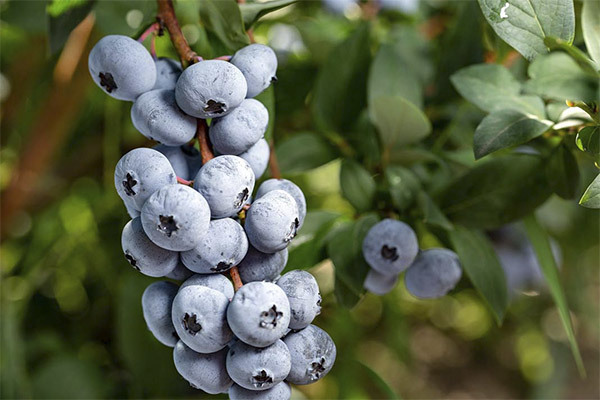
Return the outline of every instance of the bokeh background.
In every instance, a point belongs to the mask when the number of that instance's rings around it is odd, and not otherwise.
[[[130,104],[109,98],[91,82],[87,69],[87,53],[103,34],[136,35],[156,12],[154,1],[97,1],[93,12],[70,34],[62,51],[50,52],[46,1],[4,1],[0,1],[0,71],[1,126],[0,181],[2,197],[0,264],[1,312],[0,395],[4,398],[210,398],[187,384],[174,370],[171,349],[160,345],[147,330],[141,312],[141,293],[152,280],[131,269],[121,253],[120,232],[129,218],[113,187],[113,168],[122,154],[135,147],[152,146],[134,128],[129,118]],[[518,226],[491,234],[500,243],[508,239],[518,251],[504,263],[509,270],[511,261],[521,277],[508,276],[512,299],[503,326],[499,326],[466,278],[450,296],[434,301],[417,301],[399,284],[393,292],[381,298],[368,293],[351,311],[340,306],[333,295],[333,267],[327,259],[314,267],[292,251],[293,264],[307,268],[319,279],[325,306],[316,323],[330,333],[339,348],[336,366],[324,381],[294,390],[294,398],[324,399],[392,398],[390,389],[403,398],[423,399],[438,398],[599,398],[599,214],[554,196],[537,213],[555,240],[562,278],[588,377],[583,380],[577,372],[559,316],[523,240]],[[275,93],[274,137],[284,175],[303,187],[310,209],[343,214],[351,218],[355,212],[339,193],[339,161],[333,150],[323,166],[309,148],[302,149],[289,139],[315,131],[309,103],[317,74],[335,46],[347,37],[365,18],[370,18],[375,36],[395,29],[409,39],[422,42],[424,51],[416,61],[427,76],[424,107],[434,126],[433,138],[444,134],[456,147],[470,150],[472,134],[483,114],[460,98],[449,83],[448,76],[462,67],[510,52],[488,28],[475,1],[402,2],[404,8],[369,15],[368,7],[351,6],[336,14],[317,1],[303,1],[267,16],[253,33],[257,41],[273,46],[281,59]],[[217,56],[199,22],[197,1],[179,0],[175,6],[184,32],[195,51],[206,57]],[[157,41],[158,56],[175,56],[166,35]],[[595,172],[590,162],[581,162],[582,182],[590,182]],[[511,62],[514,73],[523,73],[523,59]],[[461,120],[452,119],[459,110]]]

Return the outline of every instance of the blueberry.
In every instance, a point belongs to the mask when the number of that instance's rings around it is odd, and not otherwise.
[[[126,258],[133,268],[148,276],[155,277],[164,277],[175,269],[179,261],[178,253],[167,250],[160,247],[153,243],[147,236],[143,229],[140,217],[137,217],[128,222],[125,226],[122,232],[121,242],[123,251]]]
[[[187,346],[182,341],[178,341],[173,352],[174,363],[177,371],[184,379],[188,381],[193,388],[202,390],[210,394],[226,393],[233,383],[226,370],[226,360],[228,349],[226,348],[216,352],[207,354],[197,353]]]
[[[292,366],[289,374],[286,380],[293,384],[302,385],[314,383],[325,376],[330,371],[334,364],[336,356],[336,348],[332,339],[325,331],[314,325],[310,325],[299,331],[290,333],[284,338],[284,342],[287,346],[290,352],[292,362]]]
[[[253,99],[245,99],[240,105],[225,116],[213,119],[209,131],[210,139],[215,150],[222,154],[237,155],[247,150],[263,137],[268,125],[269,117],[268,111],[262,103]]]
[[[232,267],[240,263],[246,254],[248,249],[248,241],[241,225],[230,218],[224,218],[211,221],[207,233],[203,237],[198,246],[190,250],[181,253],[181,257],[184,264],[191,270],[197,273],[206,274],[226,272]]]
[[[226,315],[229,301],[224,294],[216,290],[200,285],[189,285],[179,290],[173,302],[172,311],[172,318],[173,324],[181,340],[194,351],[202,353],[212,353],[224,348],[234,336],[227,323]]]
[[[285,274],[277,281],[277,285],[283,289],[287,296],[290,304],[291,316],[289,328],[295,330],[302,329],[309,325],[321,311],[321,297],[318,285],[315,279],[309,272],[300,270],[293,270]]]
[[[206,199],[210,207],[212,218],[222,218],[235,216],[243,207],[253,190],[255,181],[255,178],[251,168],[247,162],[237,156],[227,155],[216,157],[206,163],[199,171],[194,181],[194,188],[200,192]]]
[[[204,119],[224,116],[240,105],[246,96],[247,88],[246,80],[240,70],[229,62],[218,60],[209,60],[196,63],[185,69],[177,81],[175,92],[177,104],[187,114],[195,117]]]
[[[230,388],[228,392],[230,400],[289,400],[291,397],[291,386],[285,381],[279,383],[271,388],[266,390],[259,391],[249,390],[242,387],[234,383]]]
[[[226,296],[228,300],[232,299],[234,295],[234,288],[231,282],[224,275],[218,274],[213,274],[205,275],[199,274],[195,274],[182,283],[180,290],[188,286],[204,286],[218,291],[222,293]]]
[[[264,174],[268,164],[270,156],[270,148],[268,143],[265,139],[261,139],[247,150],[239,155],[239,157],[247,161],[251,167],[257,180],[259,178]]]
[[[382,274],[389,275],[396,275],[406,269],[413,261],[417,255],[419,250],[417,238],[414,232],[410,226],[400,221],[389,219],[386,219],[374,225],[368,232],[362,243],[362,250],[364,258],[369,265],[375,270]]]
[[[95,83],[112,97],[122,100],[133,101],[140,95],[152,89],[156,80],[156,67],[152,57],[142,44],[126,36],[118,35],[110,35],[102,38],[94,47],[89,54],[88,63],[89,71]]]
[[[290,241],[296,236],[299,225],[298,207],[293,197],[286,192],[281,190],[274,190],[267,193],[253,202],[247,213],[245,224],[245,229],[250,243],[261,252],[272,253],[282,250],[288,246]]]
[[[290,322],[290,304],[284,291],[275,284],[266,282],[250,282],[241,287],[235,294],[227,310],[227,319],[232,330],[241,341],[252,346],[259,347],[269,346],[284,335]]]
[[[276,340],[272,345],[262,348],[254,347],[239,341],[232,345],[227,355],[226,364],[227,372],[234,382],[244,388],[255,391],[267,390],[275,386],[286,378],[290,370],[291,365],[290,352],[282,340]]]
[[[256,195],[257,199],[269,192],[275,190],[283,190],[293,197],[298,207],[299,217],[299,227],[301,227],[304,221],[306,215],[307,207],[305,197],[301,189],[294,183],[286,179],[268,179],[261,184],[258,189]]]
[[[173,271],[172,270],[169,274],[165,275],[165,277],[178,281],[184,281],[191,277],[193,274],[193,272],[187,269],[184,264],[180,261],[179,262]]]
[[[196,119],[183,113],[179,108],[175,102],[174,90],[161,89],[147,92],[139,96],[131,109],[131,119],[136,129],[146,137],[151,140],[157,141],[168,146],[177,146],[185,144],[194,138],[197,126]]]
[[[377,271],[373,269],[369,269],[369,271],[364,282],[363,287],[368,291],[377,295],[381,296],[386,294],[390,292],[395,286],[398,280],[398,275],[390,275],[382,274]]]
[[[425,299],[442,297],[455,287],[462,275],[462,271],[458,257],[453,251],[441,248],[432,248],[421,252],[405,273],[405,284],[408,291],[416,297]]]
[[[210,211],[207,203],[203,196],[188,186],[177,184],[165,186],[155,193],[148,199],[143,208],[141,218],[144,230],[150,239],[159,246],[174,251],[182,251],[189,250],[199,245],[203,236],[208,230],[210,219]]]
[[[272,82],[277,80],[276,76],[277,64],[277,58],[273,50],[267,46],[259,44],[251,44],[237,51],[231,59],[231,64],[235,65],[243,74],[247,83],[247,98],[251,98],[256,96],[266,89]]]
[[[201,155],[199,151],[193,146],[180,146],[185,155],[186,160],[188,164],[189,171],[188,180],[194,180],[203,164]]]
[[[136,209],[141,210],[147,199],[156,191],[167,185],[176,183],[176,175],[168,159],[162,154],[155,150],[147,148],[137,148],[127,153],[121,158],[117,164],[114,177],[115,181],[115,186],[120,197],[126,202],[128,206]]]
[[[171,317],[171,311],[173,300],[178,290],[178,286],[170,282],[164,281],[159,281],[148,286],[145,290],[142,296],[142,305],[143,315],[148,328],[157,340],[163,344],[173,348],[179,339],[174,328]]]
[[[141,212],[138,210],[134,200],[130,198],[127,197],[123,199],[128,215],[132,218],[132,219],[140,216]]]
[[[276,279],[284,269],[288,259],[288,252],[287,248],[271,254],[260,252],[253,247],[249,246],[247,254],[238,266],[238,271],[243,282],[246,283],[257,281],[272,281]]]
[[[179,177],[188,180],[190,174],[188,160],[188,156],[184,152],[183,148],[189,147],[187,145],[179,146],[167,146],[163,144],[159,144],[153,148],[163,154],[169,161],[176,175]]]
[[[161,57],[155,62],[157,74],[156,81],[155,85],[153,89],[165,89],[174,90],[176,86],[176,83],[183,70],[181,66],[180,62],[169,58],[165,58]]]

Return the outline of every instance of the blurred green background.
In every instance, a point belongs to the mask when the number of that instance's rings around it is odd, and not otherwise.
[[[141,311],[141,293],[152,280],[131,269],[121,253],[120,232],[129,218],[113,187],[114,166],[123,153],[137,146],[152,146],[134,128],[129,118],[130,104],[109,98],[91,82],[87,69],[87,53],[103,34],[136,35],[157,11],[153,1],[96,1],[93,12],[68,37],[62,51],[49,51],[47,1],[0,1],[0,68],[1,130],[0,173],[2,194],[0,391],[2,398],[209,398],[178,376],[172,361],[172,350],[159,344],[146,328]],[[324,310],[315,323],[329,332],[338,346],[338,361],[329,376],[316,384],[296,388],[293,397],[315,399],[392,398],[391,390],[403,398],[599,398],[599,213],[553,196],[537,213],[562,250],[561,274],[588,377],[579,377],[556,308],[543,284],[525,294],[513,294],[503,326],[499,326],[466,278],[450,296],[434,301],[417,301],[399,284],[393,292],[381,298],[368,293],[351,311],[339,306],[333,293],[333,267],[327,259],[313,267],[292,249],[291,263],[307,268],[318,278],[324,299]],[[316,76],[334,48],[361,24],[369,9],[351,8],[342,16],[327,12],[319,1],[304,1],[271,14],[254,29],[256,41],[274,46],[280,56],[279,81],[275,87],[274,137],[284,174],[304,189],[310,209],[335,212],[352,219],[354,211],[339,193],[339,141],[330,135],[331,151],[317,155],[288,140],[316,131],[310,106]],[[419,59],[413,59],[426,76],[425,111],[433,123],[433,137],[444,135],[458,153],[470,153],[472,134],[483,113],[461,99],[449,84],[448,76],[463,66],[510,54],[510,49],[491,33],[475,1],[423,1],[417,13],[383,12],[371,20],[374,41],[395,29],[403,39],[419,44]],[[199,23],[198,2],[179,0],[175,5],[183,31],[194,49],[206,58],[222,55]],[[166,35],[157,41],[158,56],[175,56]],[[583,183],[594,178],[594,166],[581,162]],[[523,73],[525,61],[518,59],[511,68],[516,74]],[[419,231],[421,243],[437,243],[424,232]]]

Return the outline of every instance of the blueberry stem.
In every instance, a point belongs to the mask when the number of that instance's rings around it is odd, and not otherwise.
[[[153,23],[142,33],[138,39],[137,39],[140,43],[145,41],[148,36],[152,34],[156,34],[160,29],[160,25],[158,22],[154,22],[156,23]]]
[[[197,119],[197,131],[196,135],[200,149],[202,163],[205,164],[209,161],[214,158],[214,155],[208,134],[208,125],[204,119]]]
[[[232,57],[231,55],[226,55],[222,56],[214,58],[214,60],[217,60],[230,61]]]
[[[229,271],[231,278],[233,282],[235,291],[239,290],[243,285],[237,266],[233,266]]]
[[[172,0],[157,0],[158,10],[157,19],[159,23],[165,27],[169,33],[172,43],[180,57],[181,63],[184,68],[191,64],[195,63],[198,56],[190,47],[182,32],[175,14]]]
[[[193,186],[193,180],[186,180],[182,178],[178,177],[176,178],[178,183],[189,186]]]

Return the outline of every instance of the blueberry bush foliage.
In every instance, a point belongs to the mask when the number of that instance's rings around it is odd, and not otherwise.
[[[280,173],[303,188],[310,212],[290,249],[287,270],[308,268],[318,279],[323,297],[321,322],[338,346],[338,362],[328,377],[313,387],[294,389],[293,398],[546,397],[560,395],[585,398],[598,396],[598,231],[600,200],[600,2],[564,0],[399,1],[392,8],[389,1],[290,1],[181,0],[174,2],[178,22],[193,51],[207,59],[231,54],[252,41],[271,45],[279,57],[278,82],[258,97],[271,115],[266,139],[273,144]],[[151,281],[126,267],[119,248],[120,230],[128,219],[112,184],[115,163],[128,149],[148,145],[131,124],[128,104],[110,98],[94,88],[87,71],[87,54],[102,35],[121,34],[137,38],[157,17],[156,1],[88,0],[14,1],[0,3],[2,129],[0,170],[2,195],[1,394],[5,398],[202,397],[176,375],[169,348],[162,348],[146,329],[141,314],[140,295]],[[458,286],[445,298],[423,302],[409,295],[401,283],[385,297],[373,296],[362,288],[368,269],[360,246],[369,228],[383,218],[399,219],[414,227],[421,248],[446,247],[457,252],[464,274]],[[527,262],[536,266],[533,289],[517,290],[498,239],[507,229],[514,233],[518,246],[527,248]],[[155,40],[158,56],[180,58],[166,31]]]

